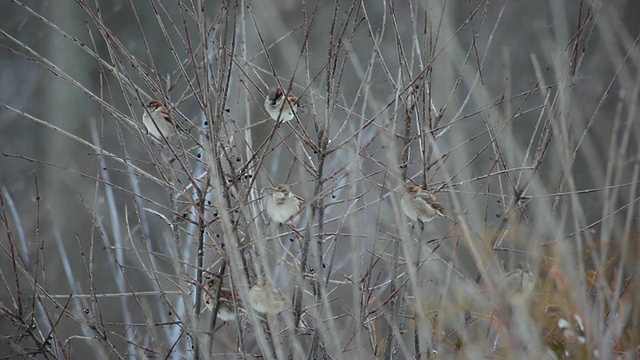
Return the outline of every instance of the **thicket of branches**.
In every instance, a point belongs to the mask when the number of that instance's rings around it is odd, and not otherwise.
[[[96,1],[6,2],[0,20],[0,150],[0,234],[0,358],[215,358],[222,357],[283,359],[396,358],[582,358],[634,358],[639,356],[640,322],[638,275],[638,102],[640,57],[634,1],[569,1],[563,2],[455,1]],[[246,305],[251,285],[272,282],[284,295],[285,309],[277,315],[259,314],[249,306],[231,322],[218,321],[202,302],[203,278],[218,273]],[[451,219],[439,218],[425,224],[409,221],[399,203],[408,183],[433,191]],[[282,226],[269,221],[264,211],[265,198],[282,182],[305,199],[301,223]],[[158,140],[150,136],[141,121],[144,105],[154,98],[163,102],[189,135]],[[536,278],[534,291],[524,303],[513,307],[499,290],[501,278],[519,263],[528,263]],[[298,96],[305,107],[288,123],[271,121],[262,106],[268,89],[276,84]]]

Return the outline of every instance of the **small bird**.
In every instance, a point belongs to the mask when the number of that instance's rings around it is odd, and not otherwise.
[[[288,94],[285,98],[283,89],[278,86],[272,86],[269,90],[265,99],[264,104],[265,109],[273,120],[278,120],[279,117],[282,122],[287,122],[293,119],[300,106],[298,98],[292,94]]]
[[[241,312],[245,312],[240,297],[236,294],[235,299],[236,303],[234,305],[234,299],[233,294],[229,286],[223,283],[220,292],[219,303],[217,317],[221,320],[227,322],[236,320],[236,308]],[[217,296],[217,290],[221,280],[218,275],[206,274],[203,289],[202,298],[205,305],[210,311],[214,312],[215,303]]]
[[[166,139],[181,130],[180,125],[170,116],[166,107],[162,102],[155,100],[148,102],[143,113],[142,120],[146,128],[151,135],[158,139],[162,139],[163,135]]]
[[[249,300],[254,310],[260,313],[276,315],[283,310],[284,304],[283,296],[275,287],[272,283],[266,280],[261,284],[256,284],[249,290]]]
[[[288,184],[281,184],[276,186],[271,195],[269,195],[266,201],[266,211],[269,217],[274,221],[282,225],[288,222],[292,222],[294,225],[300,220],[302,207],[304,199],[292,193]]]
[[[417,186],[413,185],[406,186],[405,193],[401,199],[401,207],[404,213],[413,221],[428,222],[439,216],[446,217],[444,208],[432,193]]]
[[[506,301],[512,304],[522,303],[533,291],[535,284],[535,278],[529,268],[528,264],[518,264],[514,270],[506,274],[503,279],[499,282],[498,287],[499,292]]]

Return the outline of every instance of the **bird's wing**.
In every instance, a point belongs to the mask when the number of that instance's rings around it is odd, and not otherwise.
[[[413,202],[416,208],[424,212],[429,212],[431,208],[443,214],[445,214],[444,208],[440,202],[430,193],[426,192],[423,192],[418,194],[415,198]]]

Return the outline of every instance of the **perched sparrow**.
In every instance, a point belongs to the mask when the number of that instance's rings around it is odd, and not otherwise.
[[[162,139],[163,134],[165,138],[167,138],[177,133],[176,128],[179,132],[180,127],[169,114],[168,110],[162,102],[154,100],[147,104],[142,117],[143,123],[150,134],[158,139]]]
[[[301,214],[303,199],[291,192],[289,185],[281,184],[276,186],[271,195],[266,199],[266,211],[269,217],[274,221],[280,224],[286,223],[290,221],[295,224],[299,221]]]
[[[220,292],[219,303],[217,317],[223,321],[234,321],[236,318],[236,307],[234,304],[234,299],[230,287],[223,283]],[[215,303],[217,296],[217,290],[221,279],[216,275],[207,274],[205,277],[205,281],[203,285],[203,292],[202,296],[204,304],[209,310],[213,312],[215,307]],[[238,309],[243,313],[244,309],[240,297],[236,294],[235,298]]]
[[[428,222],[439,216],[445,217],[444,208],[431,192],[424,190],[417,186],[413,185],[409,185],[401,199],[401,207],[405,214],[413,221]]]
[[[278,120],[279,117],[282,122],[288,122],[294,118],[294,113],[299,109],[299,99],[295,96],[291,94],[285,95],[283,90],[280,86],[275,86],[270,88],[265,99],[264,106],[266,110],[273,120]]]
[[[263,284],[256,284],[249,290],[249,299],[253,309],[259,313],[275,315],[282,311],[284,304],[283,295],[277,290],[273,284],[265,280]]]
[[[506,274],[502,280],[498,283],[498,288],[501,295],[507,302],[514,304],[523,302],[533,291],[535,284],[535,278],[529,268],[528,264],[518,264],[514,270]]]

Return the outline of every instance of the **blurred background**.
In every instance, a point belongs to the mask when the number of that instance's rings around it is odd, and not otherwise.
[[[39,356],[54,358],[254,358],[603,358],[639,356],[640,322],[638,275],[638,118],[640,6],[636,1],[335,1],[79,1],[5,1],[0,12],[0,248],[0,358]],[[251,310],[229,325],[201,310],[202,278],[209,272],[223,273],[245,304],[250,286],[267,280],[284,294],[285,311],[268,317]],[[280,183],[290,184],[294,193],[306,199],[301,223],[280,227],[270,222],[263,211],[265,198]],[[433,191],[450,216],[424,224],[410,221],[399,204],[407,183]],[[188,130],[188,135],[159,141],[148,135],[141,121],[144,105],[155,98],[167,104],[171,115]],[[501,298],[500,279],[520,262],[529,263],[537,283],[527,303],[494,308]],[[300,97],[303,108],[291,122],[276,124],[263,108],[268,87],[278,85]]]

